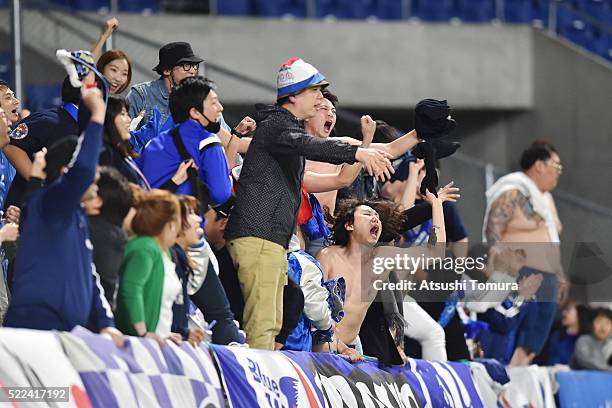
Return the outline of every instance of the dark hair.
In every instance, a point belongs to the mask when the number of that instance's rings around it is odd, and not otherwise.
[[[381,198],[368,201],[367,205],[374,209],[379,215],[382,226],[382,231],[378,242],[387,243],[399,238],[401,230],[406,218],[399,205],[391,200]]]
[[[612,321],[612,310],[605,308],[601,307],[594,310],[593,309],[592,318],[592,322],[594,322],[597,318],[602,317],[604,317]]]
[[[382,120],[376,120],[376,128],[373,140],[374,143],[386,143],[391,142],[397,139],[398,137],[396,129],[384,121]]]
[[[277,100],[276,104],[279,106],[284,106],[282,105],[286,104],[290,102],[289,97],[293,95],[287,95],[289,96],[285,96],[278,99]]]
[[[326,88],[322,90],[322,94],[324,98],[329,100],[336,109],[339,102],[339,101],[338,97]]]
[[[136,212],[132,221],[132,229],[135,234],[153,237],[159,235],[167,224],[180,219],[180,207],[179,202],[176,196],[168,191],[155,189],[141,195],[135,205]]]
[[[389,242],[397,238],[405,218],[398,205],[392,201],[381,199],[371,201],[352,199],[341,200],[336,209],[336,215],[333,220],[333,224],[331,229],[332,235],[332,240],[335,245],[346,246],[349,241],[349,233],[346,228],[346,224],[353,224],[355,212],[358,207],[363,205],[368,206],[375,210],[379,215],[382,226],[382,231],[378,242]]]
[[[215,88],[214,83],[206,78],[199,76],[189,77],[184,79],[176,86],[172,90],[169,97],[169,108],[174,122],[178,124],[184,122],[190,118],[189,112],[191,108],[195,108],[199,112],[203,113],[203,102],[206,98],[211,90]]]
[[[104,141],[110,145],[120,153],[125,158],[130,157],[135,160],[139,156],[129,142],[130,141],[123,140],[120,135],[115,124],[115,119],[121,112],[124,108],[128,111],[128,105],[126,100],[122,97],[110,96],[108,98],[104,123]]]
[[[68,76],[66,76],[63,81],[62,85],[61,96],[63,103],[73,103],[77,105],[80,103],[81,95],[80,88],[73,87]]]
[[[106,166],[101,166],[99,170],[99,178],[97,183],[98,187],[98,195],[103,203],[99,214],[110,223],[117,226],[121,226],[125,217],[133,203],[132,191],[127,180],[117,169]]]
[[[120,87],[117,91],[117,93],[123,92],[129,85],[131,81],[132,77],[132,68],[130,60],[124,52],[120,50],[108,50],[101,55],[97,63],[97,68],[100,73],[102,73],[106,65],[115,60],[121,59],[125,59],[128,65],[127,80],[125,84]]]
[[[46,184],[50,184],[61,175],[61,169],[69,164],[73,156],[78,143],[78,138],[75,136],[70,136],[59,140],[54,143],[49,147],[46,156],[45,154],[46,164],[45,168],[46,178]]]
[[[9,84],[5,81],[1,79],[0,80],[0,88],[10,88]]]
[[[550,142],[543,140],[536,140],[522,153],[520,161],[520,165],[522,170],[524,171],[528,170],[534,165],[536,161],[540,160],[544,161],[549,159],[553,153],[559,154],[554,146]]]

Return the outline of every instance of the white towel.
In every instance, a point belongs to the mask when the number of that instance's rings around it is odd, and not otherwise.
[[[548,192],[542,192],[530,178],[525,173],[518,171],[502,177],[493,184],[486,192],[487,204],[483,226],[483,242],[487,241],[485,232],[490,209],[493,202],[502,194],[511,190],[518,190],[527,197],[536,213],[541,216],[544,220],[549,234],[550,242],[559,242],[559,237],[555,220],[552,210],[552,195]]]

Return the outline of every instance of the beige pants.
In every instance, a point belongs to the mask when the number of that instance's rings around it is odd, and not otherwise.
[[[245,237],[228,241],[227,246],[237,272],[245,303],[243,315],[244,328],[247,335],[247,342],[251,348],[274,350],[274,339],[282,327],[283,299],[283,290],[287,282],[288,265],[286,251],[281,245],[257,237]]]

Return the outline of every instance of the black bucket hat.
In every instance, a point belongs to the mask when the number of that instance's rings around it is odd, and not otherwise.
[[[185,62],[198,63],[204,62],[202,61],[204,60],[194,54],[190,44],[186,42],[174,42],[164,45],[159,51],[159,64],[151,70],[155,71],[161,75],[165,69],[168,69]]]

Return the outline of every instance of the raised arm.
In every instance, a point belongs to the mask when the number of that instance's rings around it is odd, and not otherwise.
[[[417,135],[416,130],[412,130],[393,141],[388,143],[372,143],[370,147],[377,149],[382,150],[389,154],[394,159],[399,157],[416,146],[419,142]],[[361,146],[363,144],[360,140],[349,137],[337,137],[333,139],[357,146]]]
[[[102,53],[102,49],[105,43],[119,25],[119,22],[117,18],[113,17],[105,22],[103,26],[100,34],[92,46],[91,51],[96,62],[99,59]]]
[[[304,184],[307,191],[311,193],[317,193],[333,191],[350,186],[362,170],[362,166],[359,162],[354,164],[343,166],[339,173],[329,173],[323,174],[310,171],[305,172],[304,177]],[[370,146],[372,140],[376,129],[376,123],[368,114],[361,117],[361,127],[364,140],[361,147],[366,148]]]
[[[81,89],[82,101],[91,113],[90,121],[79,140],[77,157],[72,167],[47,189],[42,199],[43,208],[47,211],[52,211],[54,216],[69,216],[74,211],[74,206],[78,206],[84,193],[94,181],[101,143],[103,126],[106,108],[100,90],[96,88]]]

